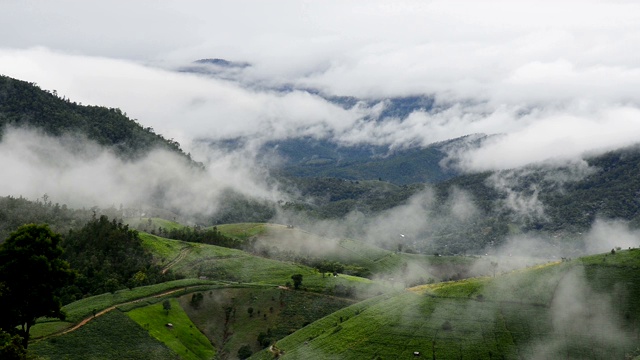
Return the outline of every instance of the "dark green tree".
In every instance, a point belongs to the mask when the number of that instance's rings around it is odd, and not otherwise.
[[[299,274],[295,274],[291,276],[291,280],[292,279],[294,283],[294,287],[296,290],[299,289],[300,285],[302,284],[303,276],[304,275]]]
[[[63,319],[65,315],[61,309],[61,302],[58,295],[61,288],[72,283],[75,277],[75,272],[71,270],[69,264],[62,259],[63,250],[60,246],[61,236],[51,231],[47,225],[28,224],[20,227],[0,246],[0,327],[6,331],[16,333],[23,338],[23,346],[27,348],[29,337],[29,330],[38,317],[44,316]]]
[[[26,350],[23,345],[23,339],[18,335],[12,335],[4,331],[0,330],[0,359],[7,360],[22,360],[27,359],[27,355]]]
[[[248,344],[244,344],[246,345],[241,346],[238,351],[238,358],[241,359],[246,359],[250,357],[253,353],[250,346]]]
[[[167,299],[163,301],[162,306],[163,304],[163,306],[164,311],[165,309],[167,316],[170,309],[171,311],[171,304],[170,300]]]
[[[152,255],[142,247],[142,242],[137,231],[133,230],[114,219],[110,221],[107,216],[102,215],[98,218],[94,218],[81,228],[69,232],[64,239],[65,258],[79,273],[75,298],[87,295],[92,295],[115,291],[126,288],[152,284],[161,281],[163,277],[160,268],[153,264]]]

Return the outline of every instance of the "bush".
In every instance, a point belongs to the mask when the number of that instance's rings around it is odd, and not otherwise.
[[[238,351],[238,358],[241,359],[246,359],[250,357],[253,353],[250,346],[248,344],[244,344],[246,345],[241,346]]]

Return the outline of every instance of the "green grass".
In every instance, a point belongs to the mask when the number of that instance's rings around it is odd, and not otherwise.
[[[137,217],[135,218],[129,218],[124,220],[125,224],[129,225],[130,229],[137,229],[140,227],[152,229],[156,229],[160,227],[167,229],[167,230],[178,229],[185,227],[186,226],[177,222],[160,218],[149,218],[143,217],[139,218]],[[149,220],[151,221],[151,225],[149,225]]]
[[[152,253],[156,262],[157,263],[162,266],[168,263],[179,255],[182,249],[192,246],[190,243],[182,241],[168,239],[149,234],[144,232],[140,232],[139,235],[143,243],[144,248]]]
[[[278,342],[277,348],[284,351],[282,359],[385,359],[412,358],[413,351],[420,351],[422,358],[453,359],[590,358],[622,358],[633,353],[640,338],[640,281],[639,260],[633,251],[609,254],[604,266],[601,255],[560,263],[549,263],[492,277],[471,278],[459,281],[421,286],[394,294],[385,294],[338,311],[294,333]],[[274,355],[267,350],[254,355],[251,359],[271,359]]]
[[[127,289],[121,290],[114,293],[107,293],[83,299],[64,306],[63,309],[67,315],[67,320],[71,322],[77,322],[92,314],[94,309],[98,311],[105,309],[111,306],[172,290],[191,286],[202,285],[213,285],[218,284],[213,281],[194,279],[183,279],[147,286],[135,288],[131,290]]]
[[[176,353],[183,359],[189,360],[210,359],[215,355],[215,350],[208,340],[191,321],[176,299],[170,299],[171,309],[166,312],[163,308],[163,304],[159,303],[130,311],[126,314],[141,326],[148,331],[150,335],[164,344]],[[172,324],[172,328],[165,325],[169,323]]]
[[[338,295],[335,290],[341,286],[350,287],[355,287],[357,296],[362,298],[368,297],[381,291],[385,291],[390,287],[368,279],[353,276],[341,275],[337,277],[324,277],[313,269],[302,265],[254,256],[240,250],[224,248],[216,246],[203,244],[193,244],[193,248],[186,257],[171,269],[177,274],[192,278],[199,278],[203,277],[208,279],[230,281],[241,283],[254,283],[276,285],[284,285],[288,282],[292,284],[291,276],[298,273],[303,275],[303,288],[312,291],[334,295]]]
[[[31,339],[35,339],[43,337],[51,334],[56,333],[71,327],[75,324],[65,321],[49,321],[47,322],[41,322],[36,324],[30,328],[30,335]]]
[[[180,297],[180,302],[191,319],[207,336],[215,346],[221,356],[228,355],[235,357],[239,348],[247,343],[255,352],[261,349],[257,341],[258,335],[262,332],[269,335],[271,339],[276,340],[288,335],[293,332],[314,321],[353,303],[355,301],[307,292],[269,288],[226,288],[202,292],[203,296],[202,302],[195,307],[191,302],[192,294]],[[225,317],[225,308],[231,308],[229,319]],[[251,316],[246,310],[250,307],[255,309]]]
[[[128,359],[134,360],[143,359],[175,359],[177,355],[163,344],[152,337],[141,327],[122,313],[118,311],[113,311],[90,322],[82,328],[68,334],[43,340],[30,344],[29,351],[45,359],[55,360],[59,359],[72,360],[76,359],[83,360],[89,359],[93,360]]]
[[[619,266],[640,268],[640,249],[635,249],[616,251],[615,254],[607,253],[583,257],[576,260],[585,265],[614,266]]]
[[[219,225],[218,229],[225,235],[242,239],[255,238],[257,247],[267,249],[273,253],[286,252],[301,256],[315,257],[330,261],[335,261],[348,265],[363,267],[370,270],[372,277],[398,278],[402,276],[408,283],[426,282],[430,278],[436,281],[445,280],[468,270],[476,260],[469,257],[439,256],[430,256],[417,254],[397,253],[354,239],[347,239],[327,238],[310,233],[298,228],[289,228],[283,225],[273,224],[244,223],[238,224]],[[409,274],[403,274],[403,269],[407,266],[414,270]],[[413,276],[417,272],[421,274]]]
[[[217,229],[224,235],[230,237],[237,238],[243,240],[245,240],[251,237],[264,234],[268,225],[263,223],[238,223],[236,224],[229,224],[217,225]]]

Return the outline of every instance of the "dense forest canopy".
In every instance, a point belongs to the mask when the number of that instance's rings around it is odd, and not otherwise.
[[[171,139],[169,140],[154,132],[151,127],[144,127],[136,121],[127,117],[126,113],[116,108],[108,108],[100,106],[87,106],[72,101],[64,96],[60,97],[55,90],[50,92],[42,90],[35,84],[0,75],[0,136],[7,126],[18,127],[30,127],[42,130],[46,134],[55,136],[68,135],[72,134],[85,136],[101,145],[112,147],[117,154],[125,158],[133,158],[143,155],[154,148],[160,147],[187,156],[182,151],[179,143]]]

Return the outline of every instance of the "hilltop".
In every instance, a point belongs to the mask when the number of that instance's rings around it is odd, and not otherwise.
[[[152,127],[144,127],[135,120],[131,119],[121,109],[82,105],[65,97],[60,97],[55,90],[47,91],[40,88],[34,83],[23,81],[0,75],[0,137],[8,126],[13,127],[26,127],[40,130],[49,136],[80,135],[101,145],[111,148],[120,156],[126,158],[135,158],[145,154],[155,148],[162,148],[190,159],[180,148],[180,144],[172,139],[167,139],[153,131]]]

